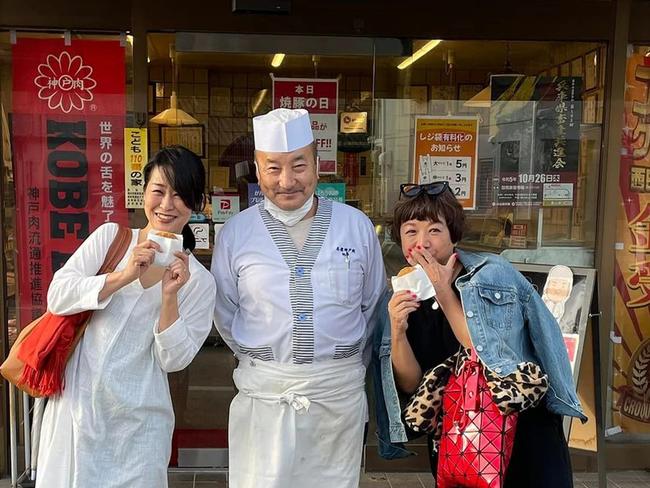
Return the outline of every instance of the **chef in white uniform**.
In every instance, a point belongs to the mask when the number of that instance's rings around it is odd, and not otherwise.
[[[318,177],[316,151],[309,116],[305,110],[277,109],[253,119],[257,173],[264,201],[231,218],[217,235],[211,268],[217,283],[216,328],[240,361],[233,377],[239,392],[231,404],[229,423],[230,487],[235,488],[354,488],[358,487],[367,404],[364,386],[364,350],[372,331],[371,316],[386,283],[380,246],[372,222],[355,208],[314,196]]]

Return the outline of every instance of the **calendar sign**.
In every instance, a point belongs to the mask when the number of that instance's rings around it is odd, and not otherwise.
[[[435,181],[448,181],[451,188],[464,209],[474,209],[476,204],[476,165],[478,150],[478,117],[434,116],[416,116],[415,121],[414,169],[415,178],[417,183],[423,184]]]

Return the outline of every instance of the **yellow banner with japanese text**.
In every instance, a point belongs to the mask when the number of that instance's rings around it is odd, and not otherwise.
[[[126,208],[132,209],[143,208],[144,190],[144,179],[143,170],[148,160],[147,128],[124,128],[125,174],[125,188]]]

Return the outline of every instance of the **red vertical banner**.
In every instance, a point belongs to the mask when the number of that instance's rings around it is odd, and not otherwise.
[[[13,47],[12,129],[17,221],[19,316],[21,328],[45,311],[48,286],[53,275],[91,232],[105,222],[127,223],[127,213],[124,202],[124,157],[123,140],[126,110],[125,51],[118,41],[76,40],[66,47],[63,39],[20,39]]]

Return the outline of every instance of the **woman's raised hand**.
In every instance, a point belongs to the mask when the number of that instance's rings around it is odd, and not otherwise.
[[[122,273],[125,282],[129,283],[140,277],[149,267],[153,263],[156,251],[160,251],[160,247],[158,244],[148,240],[145,240],[134,247],[126,266]]]
[[[176,252],[175,255],[178,258],[168,266],[163,275],[162,282],[162,289],[163,295],[173,295],[177,294],[181,287],[188,282],[190,277],[189,264],[189,256],[183,252]]]
[[[432,283],[436,289],[440,286],[447,286],[451,288],[456,275],[455,267],[457,260],[457,255],[454,253],[450,256],[446,264],[442,265],[435,258],[428,250],[420,246],[416,246],[410,250],[407,259],[409,263],[413,265],[418,264],[423,268]]]

